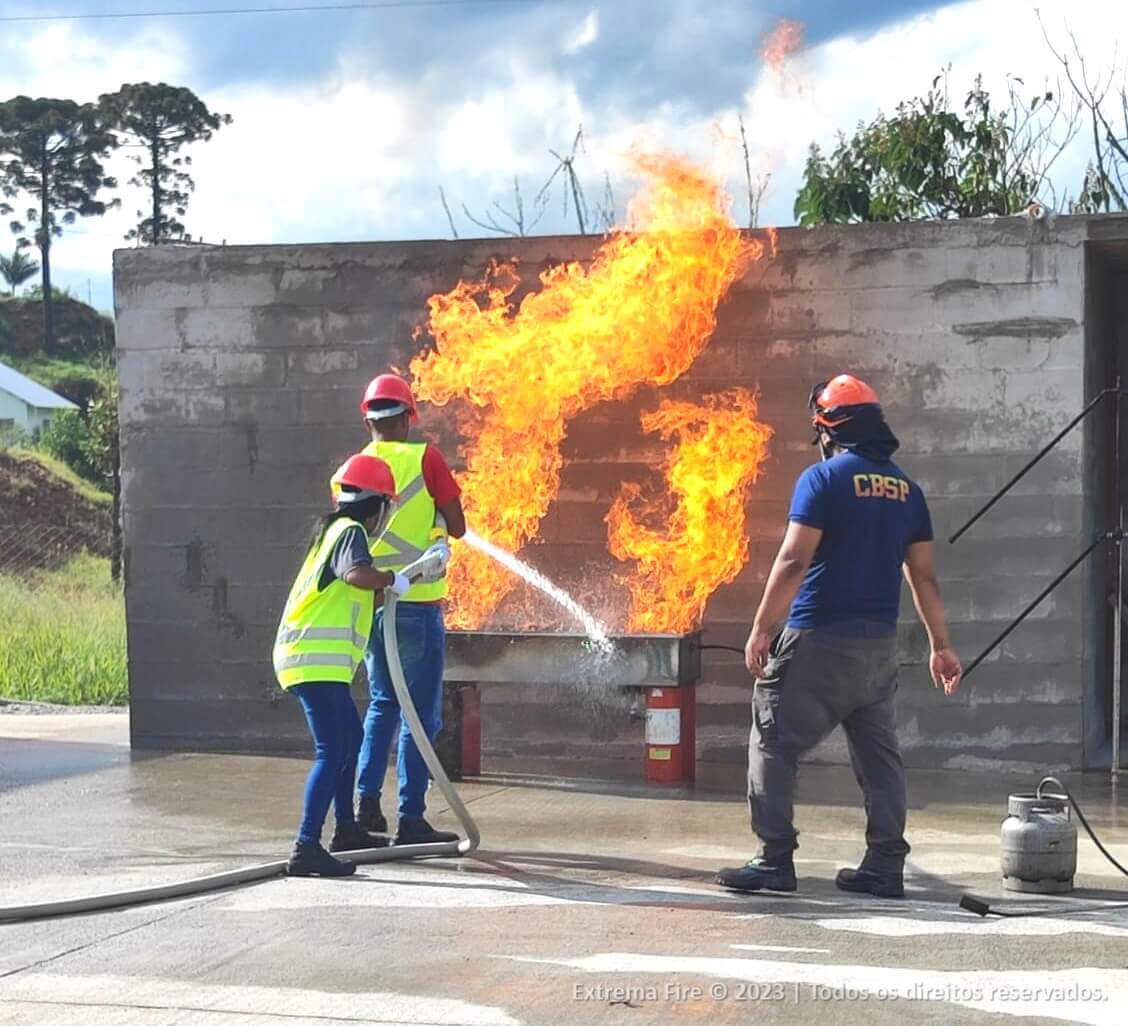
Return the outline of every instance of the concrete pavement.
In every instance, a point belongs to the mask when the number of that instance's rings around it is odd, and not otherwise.
[[[1035,779],[947,773],[910,777],[912,858],[905,901],[866,901],[833,888],[834,871],[860,855],[863,817],[855,784],[840,768],[806,767],[801,776],[798,813],[800,890],[789,896],[740,896],[722,893],[710,882],[717,866],[744,861],[752,847],[740,796],[483,779],[460,788],[482,828],[484,849],[469,859],[367,866],[347,881],[277,879],[239,890],[117,912],[0,927],[0,1024],[246,1026],[305,1023],[510,1024],[654,1024],[683,1021],[901,1025],[908,1015],[919,1023],[1073,1022],[1120,1026],[1128,1019],[1128,909],[1101,908],[1111,900],[1128,901],[1128,886],[1082,836],[1080,893],[1067,899],[1003,896],[998,880],[998,827],[1009,791],[1031,789]],[[306,762],[255,757],[130,755],[126,716],[5,716],[0,723],[0,904],[12,904],[174,880],[281,856],[292,838]],[[1103,838],[1121,861],[1128,860],[1128,804],[1111,793],[1103,775],[1070,778]],[[1035,918],[981,921],[955,907],[964,890],[1048,913]],[[453,817],[436,806],[435,823],[449,825]]]

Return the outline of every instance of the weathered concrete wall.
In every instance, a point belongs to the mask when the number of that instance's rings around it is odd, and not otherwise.
[[[553,238],[525,240],[129,250],[116,253],[115,279],[122,392],[123,477],[134,742],[140,746],[274,749],[306,744],[296,708],[277,691],[268,662],[272,635],[309,521],[325,505],[327,473],[365,440],[356,409],[363,382],[390,364],[407,365],[428,296],[482,270],[493,256],[518,256],[529,278],[544,264],[589,256],[591,239]],[[717,591],[704,620],[708,642],[741,645],[782,528],[793,478],[813,457],[805,404],[811,382],[849,368],[877,386],[903,447],[899,459],[930,497],[938,539],[944,538],[1082,407],[1085,400],[1084,244],[1089,221],[1061,218],[1054,227],[1020,218],[986,222],[782,231],[775,255],[754,265],[723,301],[714,340],[689,373],[663,393],[690,396],[740,383],[760,388],[762,417],[777,430],[770,462],[749,503],[752,560],[736,582]],[[907,761],[917,765],[966,766],[983,760],[1077,765],[1081,763],[1082,593],[1080,580],[1066,584],[979,672],[956,700],[946,700],[929,686],[923,633],[906,615],[900,707]],[[973,656],[1082,547],[1084,479],[1079,432],[954,548],[938,543],[942,580],[958,648]],[[604,515],[622,480],[653,474],[654,449],[641,436],[637,415],[657,399],[648,389],[627,404],[601,406],[569,427],[563,489],[532,556],[545,569],[606,562]],[[616,722],[591,727],[577,707],[561,708],[552,695],[497,688],[484,699],[486,767],[522,764],[583,775],[640,775],[640,728]],[[750,685],[736,655],[709,652],[699,698],[698,777],[728,783],[743,773]],[[423,422],[453,452],[452,428],[433,410]],[[819,757],[845,757],[833,741]]]

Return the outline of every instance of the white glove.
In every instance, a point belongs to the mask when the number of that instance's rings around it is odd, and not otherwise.
[[[435,583],[444,577],[450,558],[450,549],[445,541],[438,541],[431,545],[418,562],[425,568],[420,580],[424,583]]]
[[[445,571],[449,563],[451,556],[451,551],[448,543],[444,540],[439,540],[430,547],[430,550],[438,552],[439,556],[440,565],[443,571]]]
[[[406,594],[411,587],[411,583],[407,576],[400,572],[395,572],[393,583],[387,587],[397,598],[401,597]]]

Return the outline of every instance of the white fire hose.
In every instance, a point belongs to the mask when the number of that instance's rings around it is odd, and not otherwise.
[[[392,846],[338,853],[338,857],[360,865],[421,857],[466,855],[479,847],[480,835],[477,825],[451,783],[424,729],[410,694],[399,657],[396,623],[397,596],[389,589],[385,592],[384,613],[384,647],[393,686],[403,715],[421,754],[435,781],[466,834],[466,838],[450,842]],[[184,897],[265,880],[282,875],[288,862],[280,860],[222,872],[175,883],[42,903],[0,907],[0,922],[14,922],[118,908]],[[402,572],[412,581],[425,579],[437,571],[436,563],[442,562],[432,549]]]

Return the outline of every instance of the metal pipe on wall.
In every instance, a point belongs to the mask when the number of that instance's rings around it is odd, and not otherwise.
[[[1125,525],[1124,510],[1125,502],[1121,462],[1122,454],[1123,407],[1125,395],[1118,374],[1116,388],[1114,454],[1114,469],[1113,478],[1115,499],[1117,506],[1116,571],[1112,688],[1112,745],[1111,774],[1113,782],[1117,780],[1121,767],[1121,748],[1120,744],[1122,705],[1121,687],[1122,683],[1123,636],[1124,584],[1124,531]]]

